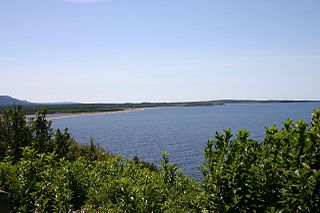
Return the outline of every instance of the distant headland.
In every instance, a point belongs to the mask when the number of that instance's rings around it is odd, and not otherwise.
[[[96,113],[124,111],[132,110],[137,109],[159,107],[183,107],[206,106],[213,106],[229,104],[254,103],[291,103],[314,102],[320,102],[320,100],[247,100],[227,99],[204,101],[197,101],[175,102],[152,102],[130,103],[89,103],[91,104],[83,103],[64,102],[48,103],[35,103],[24,100],[17,99],[7,95],[0,95],[0,114],[6,108],[15,105],[22,105],[24,110],[26,114],[33,114],[37,111],[42,107],[46,108],[48,114],[62,114],[83,113]]]

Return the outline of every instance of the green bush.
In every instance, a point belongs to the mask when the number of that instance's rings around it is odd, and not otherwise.
[[[51,123],[46,118],[46,110],[40,110],[35,118],[26,120],[21,107],[16,106],[6,111],[0,119],[0,189],[9,192],[12,212],[69,212],[75,210],[80,210],[88,212],[320,212],[320,110],[315,110],[312,116],[312,121],[309,125],[303,121],[294,122],[290,120],[286,121],[282,130],[275,126],[266,129],[265,139],[261,142],[250,139],[250,133],[246,130],[239,130],[235,138],[229,129],[221,133],[216,133],[215,138],[207,143],[205,150],[205,161],[201,169],[203,173],[203,181],[199,183],[193,179],[184,175],[182,171],[178,170],[176,165],[171,163],[167,152],[163,150],[160,168],[141,160],[136,156],[132,160],[128,159],[123,160],[120,155],[111,155],[90,140],[88,144],[81,145],[72,139],[67,129],[63,131],[51,129]]]
[[[215,211],[222,212],[228,211],[232,212],[237,211],[268,211],[272,212],[276,211],[309,212],[319,212],[320,206],[320,148],[320,110],[315,110],[312,116],[312,121],[310,126],[303,121],[294,122],[290,120],[286,121],[283,129],[279,130],[276,126],[267,129],[265,138],[262,143],[249,139],[249,132],[245,130],[240,130],[236,138],[232,140],[232,135],[229,129],[222,134],[216,133],[215,139],[208,142],[205,152],[205,162],[202,168],[204,176],[203,188],[205,191],[206,202],[204,208]]]

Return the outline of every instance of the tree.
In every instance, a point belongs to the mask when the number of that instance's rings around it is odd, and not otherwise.
[[[14,105],[13,107],[8,109],[4,111],[3,116],[0,120],[0,142],[1,146],[6,147],[6,152],[12,155],[17,161],[21,156],[21,148],[26,146],[31,145],[32,138],[32,134],[30,129],[27,125],[27,120],[25,116],[21,106]],[[3,156],[6,155],[5,151],[1,151],[1,157],[5,157]]]
[[[31,128],[33,133],[33,145],[39,153],[48,152],[52,152],[53,150],[53,144],[51,140],[53,133],[51,126],[52,121],[48,121],[46,118],[46,109],[42,108],[40,108],[38,112],[36,114],[36,118],[32,120],[32,124]]]

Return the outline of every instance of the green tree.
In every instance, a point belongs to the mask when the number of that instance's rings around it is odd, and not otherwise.
[[[33,145],[39,153],[50,152],[54,151],[53,150],[53,144],[51,139],[53,134],[51,127],[51,125],[52,121],[48,121],[46,118],[46,109],[42,108],[40,108],[38,112],[36,114],[36,118],[32,120],[32,124],[31,128],[33,132]]]
[[[27,125],[27,120],[25,116],[21,106],[14,105],[13,107],[8,109],[4,111],[3,116],[0,120],[0,143],[2,147],[6,147],[1,152],[1,158],[8,154],[12,155],[16,161],[21,157],[21,152],[22,152],[21,148],[26,146],[31,145],[32,138],[32,134],[29,127]]]

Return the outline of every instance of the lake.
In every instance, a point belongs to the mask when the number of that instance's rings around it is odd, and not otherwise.
[[[72,135],[78,142],[83,143],[88,142],[91,136],[96,143],[107,150],[114,153],[131,158],[136,155],[141,159],[154,163],[158,165],[161,158],[160,150],[167,149],[172,163],[177,163],[179,168],[183,170],[185,174],[198,179],[202,177],[199,167],[203,164],[203,155],[205,146],[208,140],[213,138],[215,131],[219,132],[225,129],[231,128],[234,135],[236,134],[238,129],[244,128],[249,130],[251,134],[251,138],[262,141],[265,133],[265,128],[275,124],[282,126],[284,121],[289,118],[296,120],[301,119],[309,121],[313,110],[320,107],[320,103],[315,102],[311,103],[275,103],[253,104],[228,104],[219,106],[197,107],[150,108],[140,111],[126,112],[122,112],[110,114],[90,115],[75,117],[53,118],[53,122],[52,127],[55,129],[68,127]]]

